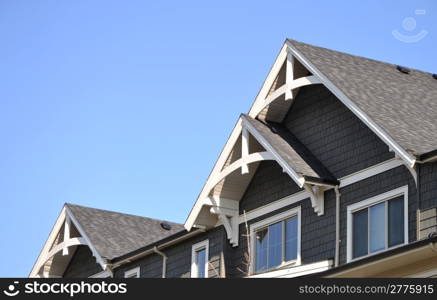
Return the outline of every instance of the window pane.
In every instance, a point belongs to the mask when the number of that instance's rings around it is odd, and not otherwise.
[[[267,237],[268,229],[266,228],[256,232],[256,241],[255,257],[256,255],[255,268],[256,272],[266,270],[267,268],[267,245],[268,235]]]
[[[285,261],[288,261],[297,259],[297,234],[298,236],[297,229],[297,217],[293,217],[285,221]]]
[[[201,249],[203,250],[196,251],[197,272],[197,277],[199,278],[203,278],[205,277],[205,273],[206,255],[206,249]]]
[[[390,247],[404,243],[404,200],[403,196],[392,200],[388,201],[388,235],[389,239],[388,246]]]
[[[353,214],[353,258],[359,257],[368,254],[368,210],[364,209]]]
[[[282,260],[282,222],[278,222],[269,226],[268,233],[268,267],[269,269],[277,266],[281,264]]]
[[[370,253],[385,249],[386,245],[385,241],[386,227],[385,229],[386,224],[385,219],[385,203],[380,203],[369,208],[370,214],[370,245],[369,249]]]

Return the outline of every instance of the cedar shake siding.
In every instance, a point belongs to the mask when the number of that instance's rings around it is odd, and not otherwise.
[[[255,219],[249,221],[248,226],[259,221],[296,207],[300,206],[301,210],[301,256],[302,264],[310,263],[334,258],[335,240],[335,195],[333,190],[326,192],[325,199],[325,214],[318,217],[311,206],[311,202],[309,198],[291,205],[287,206]],[[247,275],[247,270],[245,260],[245,254],[247,251],[246,228],[244,223],[239,226],[240,234],[239,247],[232,247],[228,242],[225,251],[225,258],[227,270],[226,277],[243,277]]]
[[[68,278],[86,278],[103,271],[100,265],[96,261],[95,257],[92,254],[91,250],[86,246],[79,246],[76,250],[63,276],[63,277]]]
[[[224,243],[228,244],[223,226],[220,226],[187,240],[170,247],[160,250],[167,255],[166,276],[168,278],[191,278],[191,262],[192,246],[207,239],[209,240],[209,269],[208,278],[215,278],[220,276],[221,260]],[[136,267],[140,266],[140,277],[153,278],[162,278],[162,257],[156,254],[152,254],[136,261],[118,268],[115,271],[115,277],[119,278],[123,278],[125,272]]]
[[[420,191],[421,196],[419,200],[419,204],[420,208],[424,210],[437,207],[437,162],[433,163],[429,163],[422,165],[418,166],[420,177],[419,181]]]
[[[409,242],[412,242],[416,240],[416,227],[417,195],[416,185],[412,176],[404,166],[401,166],[350,185],[340,189],[341,196],[340,217],[340,235],[341,239],[340,248],[340,264],[344,264],[346,261],[347,237],[347,206],[360,201],[379,195],[383,193],[403,186],[408,185],[408,230]]]
[[[291,178],[288,174],[283,172],[282,169],[278,163],[274,161],[262,161],[260,164],[239,204],[240,214],[241,214],[245,211],[247,212],[292,194],[302,191]]]
[[[393,153],[389,151],[387,145],[383,142],[324,86],[316,85],[301,88],[283,123],[337,179],[395,157]]]
[[[68,204],[64,208],[64,219],[75,223],[95,250],[95,258],[87,246],[79,246],[66,269],[64,264],[59,272],[65,277],[88,277],[103,271],[97,261],[110,266],[121,264],[112,271],[115,278],[124,278],[127,271],[140,267],[140,277],[162,278],[163,257],[151,251],[155,246],[167,256],[166,278],[190,278],[191,274],[193,245],[208,240],[208,277],[244,277],[248,275],[248,237],[251,225],[276,227],[276,221],[284,221],[281,225],[293,223],[292,231],[283,230],[282,238],[295,241],[294,220],[284,219],[286,214],[278,215],[275,221],[266,219],[290,210],[300,211],[300,264],[284,264],[263,276],[316,276],[329,271],[342,273],[346,268],[354,268],[359,276],[373,273],[361,273],[363,261],[374,263],[379,259],[399,260],[399,256],[391,257],[397,251],[403,255],[418,245],[437,238],[429,235],[437,231],[437,107],[437,83],[430,74],[414,70],[407,74],[401,73],[392,65],[287,40],[266,82],[249,113],[242,114],[184,225]],[[388,199],[378,196],[391,191],[394,198],[408,186],[408,212],[403,220],[399,209],[390,216],[390,204],[386,204],[385,222],[401,237],[401,221],[407,225],[409,245],[402,245],[400,238],[394,243],[384,243],[397,246],[379,252],[348,262],[348,213]],[[414,264],[410,259],[435,260],[436,255],[430,247],[423,251],[429,256],[408,257],[404,266],[402,260],[396,262],[396,267],[386,261],[376,275],[382,274]],[[45,251],[32,274],[59,276],[55,267],[50,274],[49,252]],[[367,219],[368,225],[354,227],[360,238],[375,224]],[[339,247],[336,253],[336,224],[339,228]],[[247,228],[243,217],[246,212],[251,216]],[[337,195],[339,195],[339,215],[335,215]],[[203,244],[198,250],[200,262],[204,251]],[[291,88],[293,99],[284,100]],[[140,253],[149,255],[134,260]],[[275,90],[271,86],[287,84]],[[62,236],[53,231],[51,237]],[[293,72],[288,72],[289,65],[293,65]],[[298,196],[277,202],[292,195]],[[393,201],[398,209],[401,203]],[[188,235],[187,231],[200,230]],[[54,243],[51,239],[45,248]],[[221,193],[215,193],[219,185]]]

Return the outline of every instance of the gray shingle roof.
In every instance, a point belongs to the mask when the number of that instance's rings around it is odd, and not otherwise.
[[[270,145],[278,154],[294,171],[307,179],[309,179],[332,184],[336,184],[337,180],[329,172],[305,146],[286,128],[280,124],[272,122],[265,123],[244,114],[240,115],[245,121],[250,123],[257,131]]]
[[[65,205],[69,209],[85,232],[93,245],[101,256],[108,259],[112,259],[133,251],[181,231],[184,230],[184,225],[165,221],[171,225],[171,230],[164,230],[159,224],[164,221],[148,218],[98,209],[69,204]]]
[[[306,58],[323,74],[376,123],[380,126],[400,145],[406,150],[418,155],[426,153],[437,149],[437,80],[433,78],[432,74],[412,69],[409,74],[404,74],[398,71],[395,65],[335,51],[302,43],[292,40],[287,41]]]

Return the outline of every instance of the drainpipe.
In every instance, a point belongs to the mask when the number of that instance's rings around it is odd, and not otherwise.
[[[335,225],[336,223],[335,234],[335,253],[334,264],[336,268],[339,264],[339,258],[340,238],[340,197],[341,195],[339,191],[339,186],[337,185],[334,190],[335,190],[336,200],[336,211],[335,216],[336,214],[336,218]]]
[[[155,246],[152,251],[161,256],[162,256],[163,260],[162,269],[162,278],[166,278],[166,267],[167,259],[167,255],[161,251]]]

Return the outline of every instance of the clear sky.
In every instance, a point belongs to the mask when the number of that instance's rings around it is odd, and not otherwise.
[[[32,1],[0,0],[0,231],[0,277],[27,276],[63,205],[67,202],[174,221],[183,223],[240,113],[247,112],[286,37],[321,46],[437,73],[437,1],[370,0],[366,1],[296,1],[160,1],[118,0]],[[402,35],[392,36],[393,29]]]

